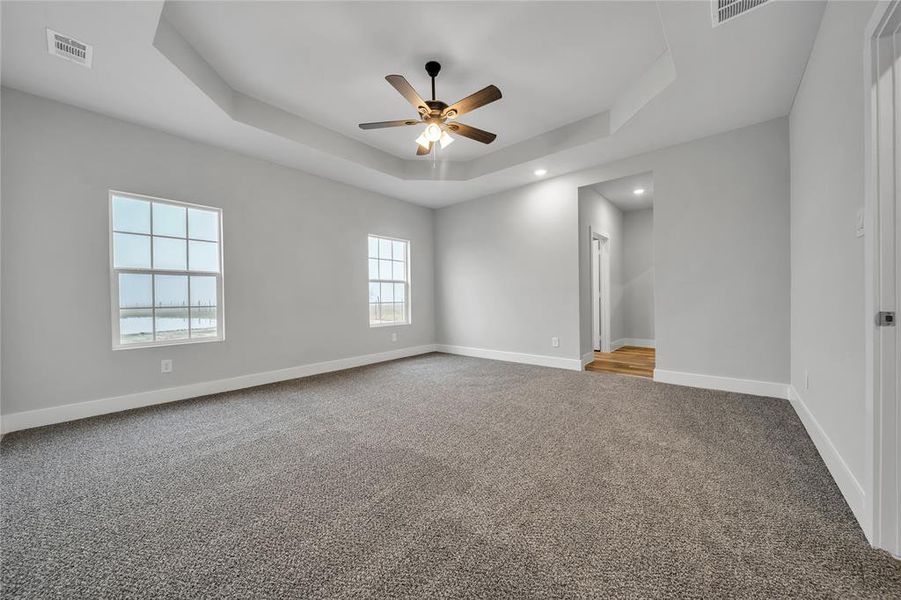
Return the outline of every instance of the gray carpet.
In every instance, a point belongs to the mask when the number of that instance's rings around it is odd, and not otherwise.
[[[669,386],[631,377],[565,371],[435,354],[411,359],[12,434],[0,446],[2,521],[2,597],[32,598],[522,598],[901,597],[901,563],[871,549],[788,402]]]

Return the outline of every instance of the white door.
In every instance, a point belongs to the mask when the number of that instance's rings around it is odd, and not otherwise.
[[[887,499],[886,513],[893,512],[890,517],[887,513],[883,523],[883,530],[893,531],[895,535],[885,534],[885,545],[896,557],[901,558],[901,367],[901,327],[897,326],[898,309],[901,304],[901,200],[901,122],[901,38],[900,25],[896,22],[896,29],[893,37],[893,77],[894,91],[892,104],[894,128],[894,139],[892,145],[892,152],[894,160],[894,189],[883,216],[889,222],[886,237],[891,236],[891,240],[885,238],[883,248],[887,255],[884,276],[886,280],[884,287],[891,288],[891,298],[886,297],[884,307],[893,310],[892,325],[884,327],[883,331],[886,338],[883,344],[883,367],[893,379],[892,387],[893,401],[889,399],[886,404],[892,405],[883,412],[884,417],[894,419],[894,438],[892,443],[887,444],[887,469],[893,469],[894,476],[887,477],[886,485],[894,485],[894,492]]]
[[[593,349],[599,352],[602,348],[602,318],[601,269],[601,244],[600,240],[595,238],[591,240],[592,244],[591,254],[592,292],[592,321]]]
[[[880,507],[881,542],[883,547],[901,558],[901,368],[901,330],[896,323],[901,295],[901,212],[898,207],[901,196],[901,103],[898,96],[901,92],[901,22],[897,13],[901,8],[896,8],[892,34],[880,40],[880,51],[887,55],[882,58],[891,65],[880,83],[887,88],[891,86],[891,99],[883,98],[880,127],[890,128],[894,135],[885,133],[881,166],[886,174],[879,205],[880,229],[880,261],[879,310],[892,313],[891,322],[888,326],[888,315],[882,318],[886,324],[879,328],[882,385],[881,417],[884,421],[881,434],[883,441],[882,465],[883,471],[881,485],[885,487]]]
[[[868,319],[870,326],[874,326],[874,369],[873,373],[874,425],[872,432],[874,440],[873,536],[875,544],[901,558],[901,367],[901,329],[896,322],[901,294],[901,162],[901,35],[901,3],[897,1],[884,5],[883,21],[877,25],[872,47],[873,71],[873,125],[874,189],[872,210],[874,218],[874,301],[871,306],[877,314],[876,323]]]
[[[594,351],[610,352],[610,292],[609,239],[603,234],[592,234],[590,250],[591,260],[591,301],[592,323],[592,343]]]

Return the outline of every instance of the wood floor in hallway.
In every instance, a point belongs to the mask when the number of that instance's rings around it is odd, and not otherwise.
[[[584,367],[586,370],[621,374],[652,378],[655,365],[655,349],[635,346],[625,346],[609,353],[594,351],[595,360]]]

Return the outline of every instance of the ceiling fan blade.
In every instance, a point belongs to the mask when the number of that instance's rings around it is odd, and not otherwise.
[[[425,148],[417,143],[417,153],[416,151],[417,156],[423,156],[429,154],[434,146],[434,142],[430,142],[429,147]]]
[[[364,123],[359,124],[360,128],[365,130],[383,128],[413,125],[421,122],[414,119],[408,119],[406,120],[398,120],[378,122]]]
[[[447,124],[447,128],[453,133],[466,137],[485,144],[489,144],[497,138],[496,134],[492,133],[463,124],[454,122]]]
[[[386,76],[386,79],[406,100],[416,108],[420,115],[428,115],[431,109],[404,77],[400,75],[393,74]]]
[[[442,112],[442,116],[453,118],[471,111],[502,98],[500,90],[495,85],[489,85],[481,90],[449,106]]]

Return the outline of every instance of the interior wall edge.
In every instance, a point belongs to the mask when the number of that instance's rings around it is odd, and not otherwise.
[[[790,211],[791,266],[790,377],[794,405],[866,536],[873,542],[873,485],[871,419],[873,412],[867,392],[873,381],[867,366],[868,336],[873,324],[867,301],[868,248],[872,238],[869,223],[859,232],[857,222],[862,210],[865,221],[873,215],[867,204],[867,145],[869,93],[866,76],[870,68],[865,55],[868,25],[879,2],[828,2],[789,115],[791,184]]]

